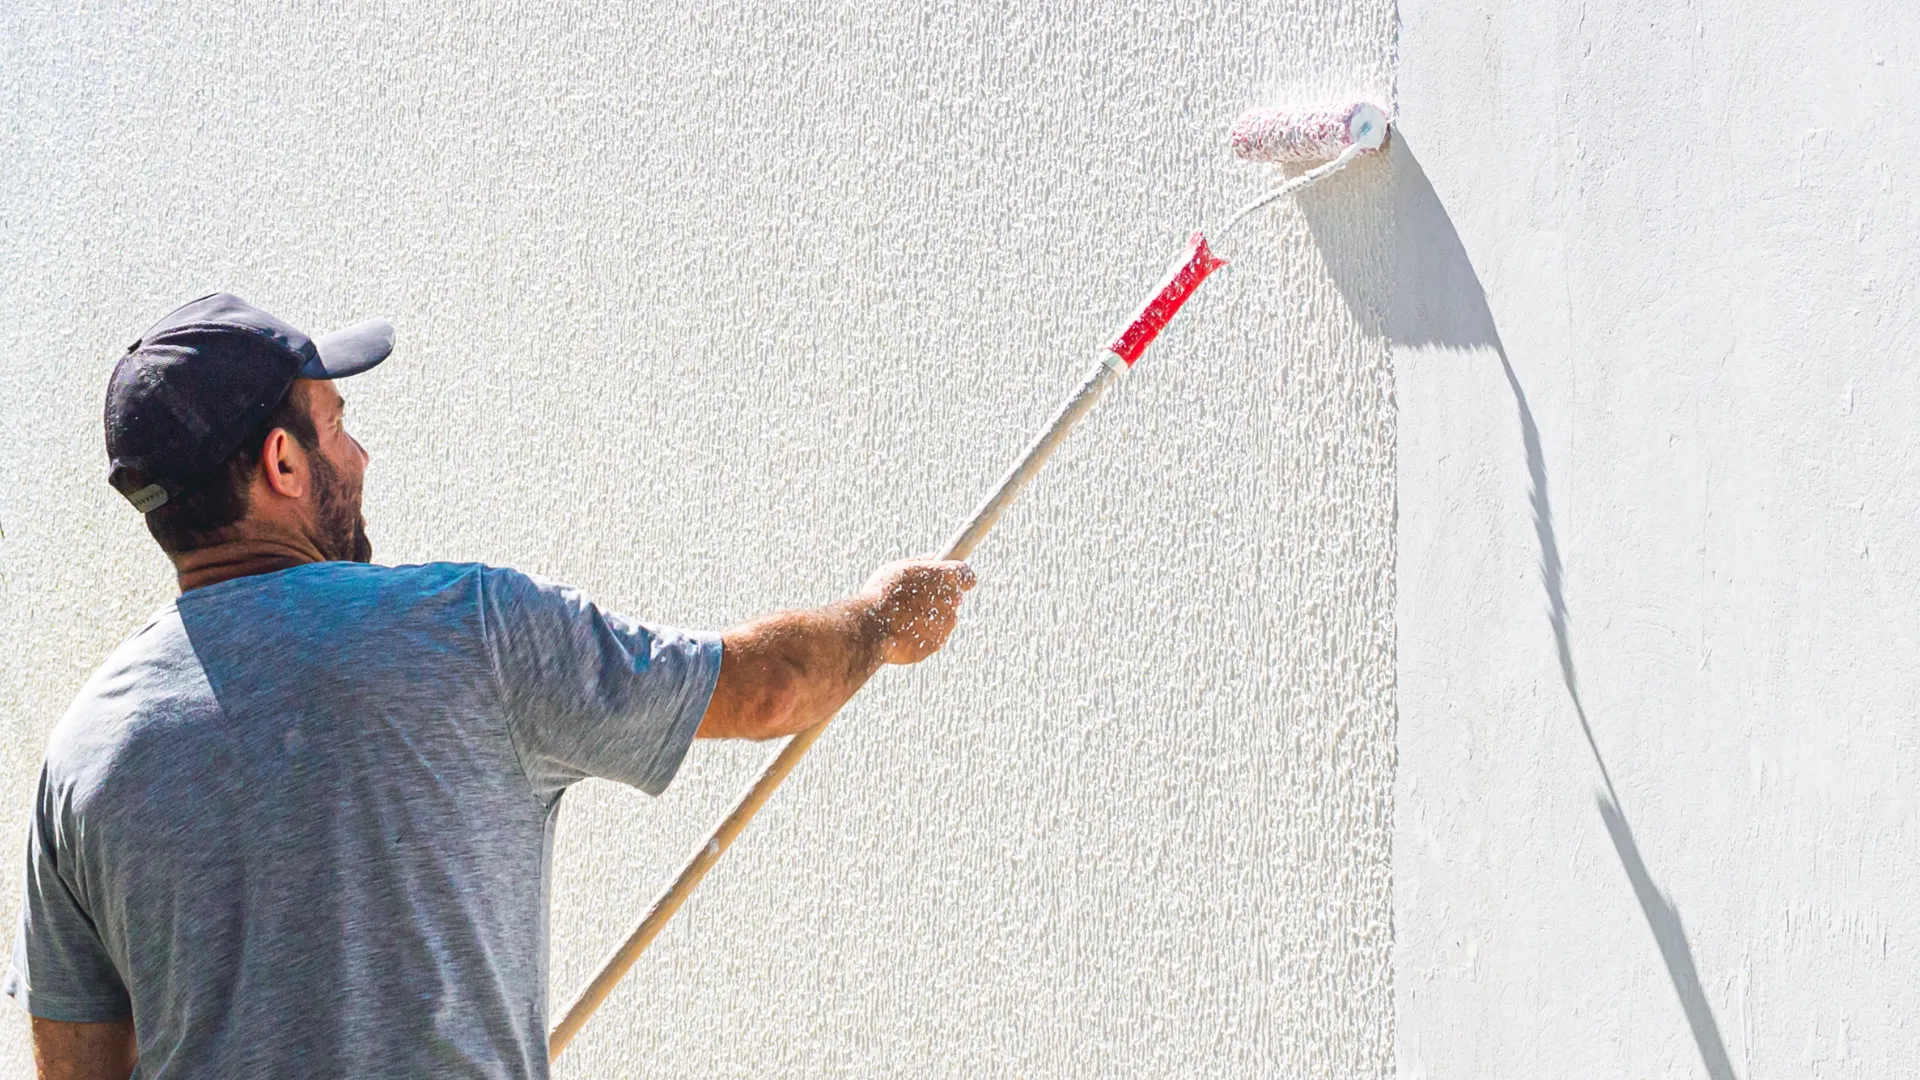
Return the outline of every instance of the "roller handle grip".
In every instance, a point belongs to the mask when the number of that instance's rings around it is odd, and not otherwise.
[[[1174,267],[1153,295],[1109,344],[1106,348],[1130,368],[1210,273],[1227,264],[1209,249],[1204,234],[1197,231],[1190,237],[1186,259]]]

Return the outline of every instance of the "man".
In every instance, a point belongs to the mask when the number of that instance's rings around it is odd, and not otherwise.
[[[115,366],[105,408],[111,483],[134,504],[176,569],[182,595],[107,658],[52,733],[34,807],[21,926],[5,989],[29,1010],[41,1078],[148,1077],[546,1077],[547,901],[551,845],[561,794],[584,776],[609,777],[658,795],[695,737],[770,739],[825,721],[884,663],[917,663],[944,644],[973,575],[962,562],[908,561],[881,568],[853,598],[818,609],[775,614],[717,634],[676,631],[605,613],[572,591],[481,564],[374,567],[359,504],[368,454],[347,432],[335,380],[373,367],[392,350],[392,328],[376,320],[316,340],[229,294],[187,303],[149,330]]]

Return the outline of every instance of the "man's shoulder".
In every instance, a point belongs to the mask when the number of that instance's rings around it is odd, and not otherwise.
[[[484,576],[499,573],[482,563],[436,562],[390,566],[349,562],[312,563],[274,573],[230,581],[181,595],[175,606],[191,621],[216,612],[254,624],[276,610],[295,608],[311,611],[315,604],[367,603],[390,609],[416,600],[478,590]]]
[[[69,715],[96,716],[122,710],[138,713],[178,707],[183,700],[207,698],[222,674],[254,676],[258,664],[290,666],[296,661],[260,656],[262,642],[282,642],[294,657],[310,661],[347,651],[377,649],[384,630],[428,624],[444,627],[464,621],[474,609],[485,565],[443,562],[389,566],[330,561],[232,580],[182,594],[110,653],[83,687]]]
[[[355,562],[329,562],[306,565],[286,572],[290,584],[312,587],[355,587],[375,589],[434,588],[472,578],[492,569],[483,564],[472,562],[431,562],[390,566]]]
[[[108,771],[137,770],[147,748],[163,756],[177,753],[182,740],[225,729],[230,711],[270,707],[285,714],[287,686],[339,688],[341,672],[351,672],[357,685],[407,686],[415,682],[421,658],[429,656],[443,678],[464,654],[475,672],[488,670],[486,606],[521,607],[541,585],[526,575],[476,562],[437,562],[391,566],[329,561],[223,582],[182,594],[124,640],[95,669],[49,734],[46,759],[51,781],[86,788],[104,780]]]
[[[391,566],[346,562],[312,564],[298,569],[314,573],[314,580],[362,583],[377,587],[416,583],[426,585],[482,579],[489,581],[511,581],[518,585],[541,588],[558,587],[538,575],[476,561],[435,561]]]
[[[69,707],[49,733],[46,756],[51,779],[103,766],[120,756],[119,748],[143,727],[143,721],[154,715],[189,717],[207,713],[214,702],[176,608],[170,604],[113,649],[84,682]]]
[[[388,567],[353,564],[324,564],[341,568],[337,587],[362,590],[401,605],[409,598],[429,598],[436,603],[456,595],[483,608],[512,611],[542,600],[571,593],[571,589],[530,573],[478,562],[436,562]],[[321,582],[323,589],[333,583]]]

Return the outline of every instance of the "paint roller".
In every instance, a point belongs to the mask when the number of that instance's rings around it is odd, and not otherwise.
[[[1114,380],[1132,367],[1207,276],[1227,263],[1212,252],[1206,235],[1195,231],[1185,251],[1143,305],[1099,353],[1086,375],[943,549],[942,559],[967,559],[1064,438]],[[1242,206],[1215,236],[1224,236],[1252,212],[1342,169],[1359,155],[1384,148],[1390,131],[1386,115],[1370,103],[1344,103],[1306,108],[1254,110],[1243,115],[1231,128],[1230,145],[1241,158],[1257,162],[1310,167]],[[828,726],[825,722],[791,737],[733,808],[681,868],[673,883],[656,898],[624,941],[616,947],[550,1031],[550,1060],[556,1059],[746,825]]]

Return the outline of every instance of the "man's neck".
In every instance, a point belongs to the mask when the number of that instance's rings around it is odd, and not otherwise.
[[[181,593],[238,578],[270,573],[309,563],[326,561],[326,557],[306,537],[274,534],[242,537],[173,557]]]

